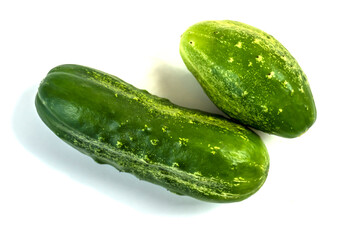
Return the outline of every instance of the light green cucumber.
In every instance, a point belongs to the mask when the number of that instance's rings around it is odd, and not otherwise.
[[[180,53],[185,64],[195,77],[211,100],[224,112],[232,118],[244,124],[268,133],[290,138],[299,136],[309,129],[316,120],[316,109],[309,83],[305,74],[300,67],[298,63],[285,47],[272,36],[254,27],[235,21],[223,20],[225,21],[205,21],[197,23],[186,30],[181,37]]]

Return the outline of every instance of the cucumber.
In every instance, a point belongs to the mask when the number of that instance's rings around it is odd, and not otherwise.
[[[204,201],[221,202],[231,202],[243,200],[256,192],[263,184],[267,176],[269,165],[269,157],[265,146],[259,136],[247,128],[232,122],[223,117],[174,105],[168,100],[150,94],[144,90],[140,90],[116,77],[94,69],[77,65],[62,65],[52,69],[41,83],[39,87],[35,102],[38,113],[43,122],[60,138],[81,152],[89,156],[99,163],[109,164],[121,171],[130,173],[141,179],[162,186],[175,193],[190,196]]]
[[[268,133],[290,138],[299,136],[309,129],[316,120],[316,109],[311,90],[306,76],[295,59],[282,44],[270,35],[254,27],[235,21],[223,20],[225,21],[206,21],[200,22],[188,28],[181,38],[180,45],[180,54],[185,64],[199,82],[205,92],[214,103],[220,109],[230,117],[243,124]]]

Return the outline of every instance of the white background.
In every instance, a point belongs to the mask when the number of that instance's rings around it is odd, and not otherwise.
[[[0,210],[0,239],[251,239],[360,239],[360,203],[359,110],[360,64],[359,9],[354,1],[225,1],[74,1],[5,1],[0,1],[0,42],[1,120]],[[317,121],[307,133],[296,139],[288,139],[261,134],[270,154],[271,161],[268,179],[260,191],[245,201],[228,204],[213,204],[175,195],[158,186],[141,181],[126,173],[120,173],[110,166],[100,165],[63,143],[42,123],[35,111],[34,100],[38,85],[52,67],[66,63],[75,63],[99,69],[117,76],[132,84],[184,106],[218,112],[183,64],[178,49],[181,34],[190,26],[200,20],[235,20],[255,26],[271,34],[281,42],[299,62],[308,77],[318,111]]]

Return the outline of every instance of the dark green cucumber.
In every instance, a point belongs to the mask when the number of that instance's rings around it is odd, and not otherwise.
[[[191,26],[182,36],[180,46],[180,53],[186,66],[194,75],[208,96],[218,107],[232,118],[237,120],[244,124],[268,133],[291,138],[302,134],[316,121],[316,110],[311,90],[306,76],[293,56],[289,53],[285,47],[270,35],[254,27],[234,21],[204,21]]]
[[[223,117],[177,106],[167,100],[150,94],[146,91],[140,90],[116,77],[91,68],[75,65],[63,65],[53,68],[41,83],[36,98],[36,107],[39,115],[46,125],[60,138],[83,153],[88,155],[98,162],[112,165],[119,170],[133,174],[139,178],[162,186],[173,192],[186,195],[206,201],[223,202],[240,201],[255,193],[263,184],[267,176],[269,165],[269,157],[265,146],[257,134],[244,127],[229,121]]]

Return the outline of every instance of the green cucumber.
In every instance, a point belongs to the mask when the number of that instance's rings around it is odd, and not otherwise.
[[[67,143],[100,163],[110,164],[119,170],[130,173],[141,179],[160,185],[175,193],[186,195],[205,201],[222,202],[230,202],[243,200],[256,192],[263,184],[267,176],[269,165],[269,157],[265,146],[259,136],[247,128],[232,122],[223,117],[174,105],[168,100],[150,94],[144,90],[140,90],[116,77],[94,69],[77,65],[62,65],[52,69],[41,83],[39,87],[35,102],[38,113],[43,122],[59,137]]]
[[[225,113],[230,117],[244,124],[268,133],[290,138],[299,136],[312,126],[316,119],[316,109],[311,90],[306,76],[295,59],[282,44],[270,35],[254,27],[235,21],[223,20],[225,21],[208,21],[200,22],[188,28],[181,38],[180,47],[180,54],[185,64],[195,77],[211,100]]]

